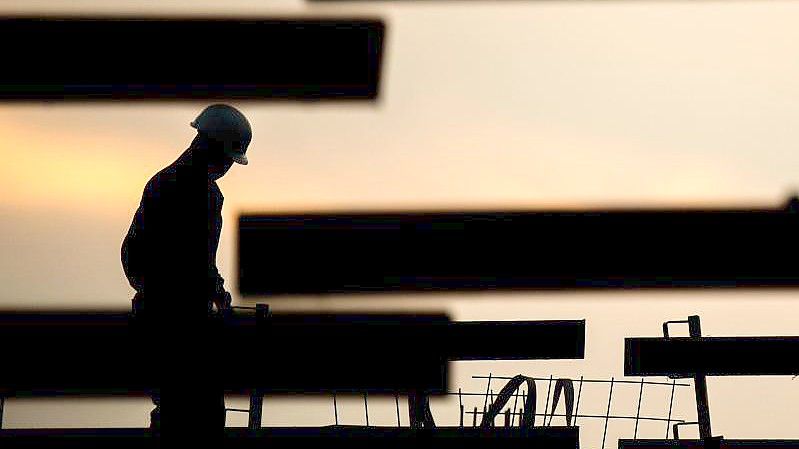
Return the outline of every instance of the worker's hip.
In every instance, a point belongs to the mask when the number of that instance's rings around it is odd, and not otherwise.
[[[146,294],[143,292],[139,292],[132,298],[132,313],[134,317],[146,318],[167,317],[171,316],[176,317],[180,317],[185,320],[194,317],[198,319],[208,317],[212,309],[212,300],[205,298],[193,298],[183,295],[179,292],[149,292]]]

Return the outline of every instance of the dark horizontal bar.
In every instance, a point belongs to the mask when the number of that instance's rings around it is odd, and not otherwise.
[[[688,440],[684,439],[676,440],[635,440],[619,439],[618,449],[704,449],[704,444],[703,440]],[[752,440],[732,439],[722,439],[720,442],[720,448],[741,449],[799,449],[799,440],[771,439]]]
[[[0,371],[0,394],[8,396],[48,396],[66,394],[145,394],[153,388],[181,388],[188,378],[198,377],[199,384],[213,382],[228,391],[244,393],[256,387],[267,393],[339,391],[367,391],[377,393],[403,392],[418,389],[440,392],[447,390],[447,364],[440,347],[430,337],[437,324],[449,322],[444,315],[275,315],[268,326],[257,326],[253,315],[235,315],[224,322],[214,321],[204,327],[188,326],[177,319],[162,339],[148,325],[132,323],[126,314],[64,315],[0,314],[0,340],[3,344],[3,367]]]
[[[215,363],[226,359],[221,382],[228,391],[243,392],[255,387],[271,393],[350,391],[368,391],[378,393],[406,392],[421,388],[435,394],[447,391],[447,361],[459,360],[582,358],[584,354],[585,321],[480,322],[452,323],[444,315],[387,315],[367,314],[331,315],[279,314],[271,317],[268,325],[258,327],[252,314],[236,314],[208,329],[201,335],[193,334],[196,342],[187,342],[180,321],[176,320],[171,341],[152,341],[149,329],[135,325],[127,314],[40,314],[0,313],[0,340],[3,344],[3,368],[0,372],[0,393],[9,396],[76,394],[143,394],[166,380],[157,377],[158,367],[177,363],[168,355],[180,356],[181,352],[202,349],[204,356]],[[163,352],[167,354],[165,361],[158,358]]]
[[[373,99],[377,97],[385,24],[378,20],[346,19],[306,19],[248,18],[244,19],[178,18],[49,17],[45,18],[9,17],[0,19],[0,41],[15,44],[3,46],[3,69],[0,73],[0,100],[68,100],[253,99]]]
[[[434,429],[416,430],[408,428],[331,426],[319,428],[308,427],[248,429],[228,428],[222,446],[228,448],[242,448],[269,447],[275,449],[305,447],[332,449],[412,448],[419,447],[440,448],[516,448],[579,449],[579,429],[575,427],[552,427],[528,429],[512,428],[439,427]],[[7,449],[39,447],[49,449],[84,449],[88,447],[136,448],[151,447],[160,447],[160,438],[155,438],[146,429],[39,429],[35,430],[0,430],[0,446]]]
[[[799,337],[704,337],[699,339],[681,338],[625,338],[625,376],[662,376],[690,377],[697,373],[716,376],[749,375],[799,375]]]
[[[454,322],[449,325],[443,340],[449,360],[520,360],[543,359],[583,359],[585,351],[585,320],[559,320],[557,321],[530,321]]]
[[[656,385],[672,387],[672,386],[687,387],[692,386],[691,384],[675,383],[669,382],[635,381],[615,380],[593,379],[581,379],[569,378],[572,382],[595,383],[633,384],[638,385],[644,384],[647,385]],[[487,379],[489,378],[503,380],[508,380],[513,379],[513,377],[505,376],[495,376],[473,375],[471,379]],[[544,381],[561,379],[559,378],[530,377],[530,379]],[[479,395],[485,395],[485,393],[479,393]],[[457,393],[449,393],[452,394],[459,394]]]
[[[676,419],[652,417],[608,415],[590,415],[584,414],[572,415],[545,413],[535,413],[534,416],[553,417],[561,417],[584,418],[601,419],[605,420],[609,419],[620,420],[631,420],[654,421],[658,421],[672,423],[684,423],[685,421],[681,419]],[[484,415],[490,412],[476,411],[467,411],[469,410],[463,412],[468,415]],[[508,416],[524,416],[525,412],[509,412]],[[481,396],[485,396],[484,392]]]
[[[568,212],[417,212],[280,215],[242,215],[239,220],[238,267],[242,295],[359,293],[397,291],[420,291],[614,288],[685,287],[799,287],[799,265],[782,256],[799,252],[799,214],[785,210],[650,211],[636,210]]]

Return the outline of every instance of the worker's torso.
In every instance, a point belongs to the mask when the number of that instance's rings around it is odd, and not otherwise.
[[[189,165],[175,162],[152,177],[147,184],[123,245],[122,260],[125,273],[130,283],[142,296],[167,295],[171,296],[204,295],[207,289],[209,267],[214,267],[222,225],[221,211],[224,198],[216,183],[208,179],[206,170],[198,170]]]

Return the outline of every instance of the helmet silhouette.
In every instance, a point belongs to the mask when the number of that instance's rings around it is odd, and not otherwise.
[[[223,144],[223,151],[236,162],[243,165],[248,165],[246,150],[252,138],[252,132],[250,124],[244,114],[234,107],[224,104],[215,104],[205,108],[190,125],[208,137]]]

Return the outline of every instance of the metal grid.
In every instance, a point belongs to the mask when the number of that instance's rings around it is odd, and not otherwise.
[[[532,377],[522,376],[528,381],[548,381],[546,403],[542,413],[527,413],[533,417],[532,427],[550,427],[554,417],[566,417],[567,421],[572,418],[571,426],[577,426],[580,419],[589,419],[604,420],[603,434],[600,449],[605,449],[608,425],[611,420],[635,420],[633,439],[638,439],[640,421],[664,422],[666,439],[675,427],[694,423],[673,417],[674,394],[677,387],[693,387],[688,383],[678,383],[676,379],[666,382],[645,381],[642,377],[640,381],[608,379],[587,379],[582,376],[578,378]],[[489,372],[489,376],[473,375],[472,379],[487,379],[485,392],[465,392],[460,389],[456,392],[446,392],[446,396],[457,396],[459,400],[459,427],[484,425],[478,418],[488,413],[496,398],[491,386],[493,381],[510,381],[516,377],[496,376]],[[667,387],[671,389],[667,416],[641,416],[641,407],[645,386]],[[607,405],[605,414],[580,413],[580,405],[584,384],[608,385]],[[572,414],[548,412],[551,402],[554,410],[556,401],[553,385],[559,381],[568,381],[577,385],[576,403]],[[638,397],[635,415],[610,414],[611,405],[614,395],[614,389],[622,386],[638,386]],[[498,413],[495,417],[504,417],[504,427],[522,427],[524,412],[518,407],[520,399],[522,406],[527,399],[527,392],[518,386],[512,395],[513,405],[508,401],[502,413]],[[463,402],[466,397],[483,397],[483,406],[481,411],[476,405],[472,410],[466,410]],[[397,428],[404,423],[400,413],[399,394],[395,394]],[[339,425],[339,419],[337,395],[332,393],[334,422]],[[370,426],[368,402],[368,396],[364,393],[363,398],[366,425]],[[543,419],[537,421],[538,416]],[[497,425],[490,423],[492,427]]]

